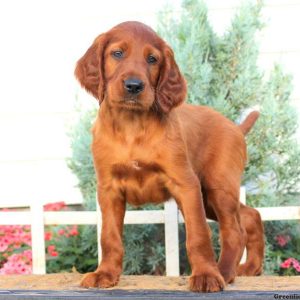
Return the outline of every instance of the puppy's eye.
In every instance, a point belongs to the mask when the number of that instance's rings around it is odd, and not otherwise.
[[[112,51],[112,56],[115,58],[119,59],[123,58],[124,53],[123,52],[122,50],[115,50],[117,51]]]
[[[157,58],[153,55],[149,55],[147,58],[147,62],[150,64],[155,64],[157,62]]]

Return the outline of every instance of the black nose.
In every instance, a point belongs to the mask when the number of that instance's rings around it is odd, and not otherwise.
[[[139,79],[134,78],[130,78],[124,81],[124,87],[129,93],[133,94],[137,94],[144,90],[144,82]]]

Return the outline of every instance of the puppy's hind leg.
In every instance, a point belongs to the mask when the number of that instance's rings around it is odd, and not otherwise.
[[[219,189],[207,190],[207,197],[209,204],[213,210],[219,223],[220,229],[221,251],[218,264],[221,273],[227,283],[233,282],[236,275],[236,268],[238,264],[245,246],[245,231],[241,224],[239,212],[239,200],[238,193],[233,194],[227,191]]]
[[[263,269],[264,247],[265,242],[264,239],[264,233],[263,224],[259,212],[253,208],[245,205],[241,204],[240,212],[242,225],[246,229],[247,235],[246,250],[247,248],[247,258],[245,263],[239,265],[237,272],[237,276],[253,276],[260,275]]]

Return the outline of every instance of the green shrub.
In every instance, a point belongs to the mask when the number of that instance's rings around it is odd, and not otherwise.
[[[97,251],[96,226],[50,226],[46,229],[51,234],[51,238],[46,243],[46,251],[47,255],[46,266],[47,273],[52,273],[78,271],[82,273],[94,271],[98,261]]]

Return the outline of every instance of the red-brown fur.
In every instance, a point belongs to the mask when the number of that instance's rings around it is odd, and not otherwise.
[[[190,290],[197,291],[215,292],[223,289],[226,283],[233,281],[236,275],[256,275],[261,273],[264,247],[262,222],[259,213],[251,207],[240,204],[239,199],[240,180],[246,163],[246,149],[244,134],[248,132],[258,117],[257,113],[252,113],[240,127],[208,107],[183,104],[186,96],[186,83],[177,66],[171,49],[149,26],[136,22],[124,22],[98,37],[77,64],[75,74],[83,87],[97,98],[101,104],[93,129],[93,138],[92,149],[98,182],[98,199],[101,208],[103,221],[101,241],[102,251],[102,261],[96,271],[85,275],[81,283],[83,287],[109,287],[117,284],[122,270],[123,249],[122,242],[122,233],[126,202],[135,205],[141,205],[147,203],[160,203],[174,197],[185,219],[187,251],[192,270],[190,281]],[[218,264],[216,263],[206,217],[216,220],[220,223],[221,253]],[[130,94],[124,88],[124,80],[133,77],[144,81],[144,90],[137,95]],[[248,251],[247,261],[244,265],[238,266],[245,244]],[[153,64],[148,62],[149,55],[154,55],[158,61]],[[115,52],[122,50],[122,58],[115,58]]]

